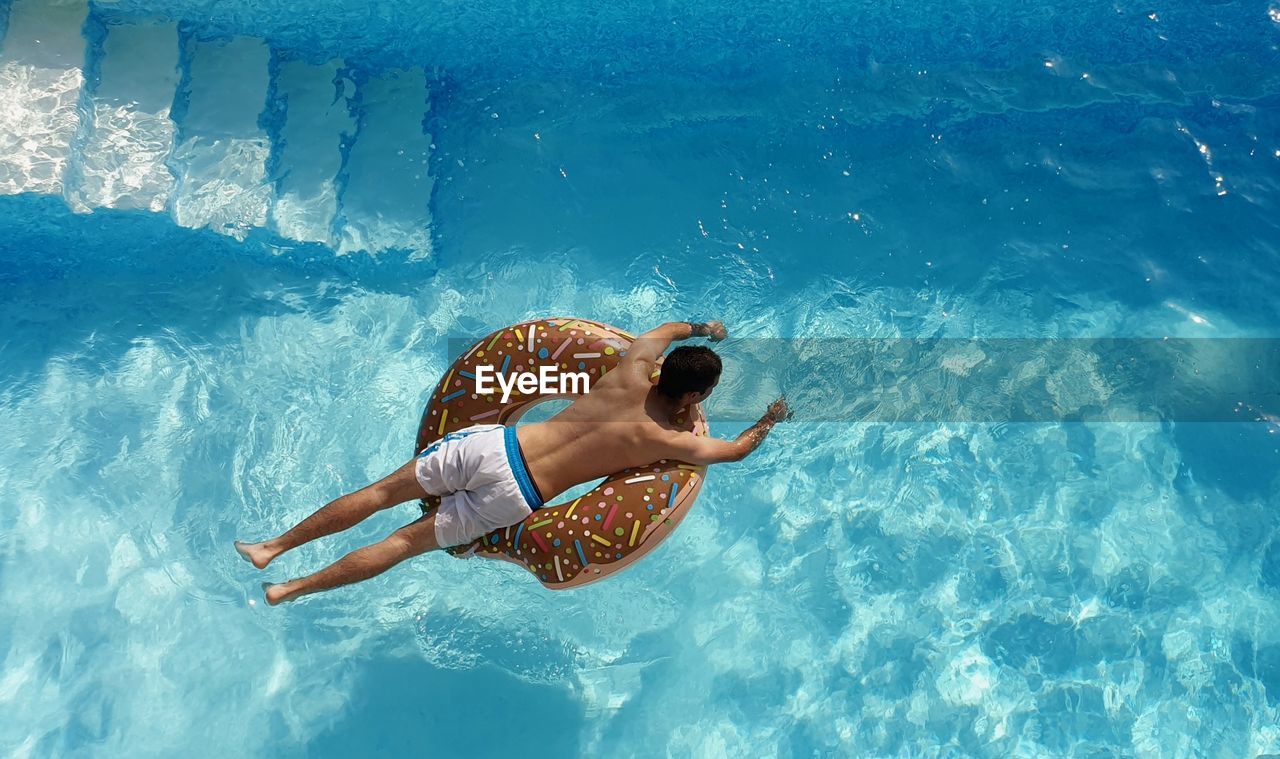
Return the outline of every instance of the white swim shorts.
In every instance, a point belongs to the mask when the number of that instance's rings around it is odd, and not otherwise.
[[[428,494],[441,496],[441,504],[436,513],[435,534],[440,547],[450,547],[468,543],[495,529],[506,527],[519,522],[543,504],[519,450],[515,427],[492,424],[480,425],[449,433],[423,450],[417,458],[415,472],[418,482]]]

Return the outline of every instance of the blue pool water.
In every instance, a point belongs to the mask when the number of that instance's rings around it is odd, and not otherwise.
[[[741,756],[1252,756],[1280,752],[1280,442],[1274,423],[882,424],[804,417],[780,428],[753,458],[713,470],[696,508],[662,548],[623,575],[575,592],[550,593],[509,565],[428,555],[367,583],[273,610],[258,602],[260,577],[230,549],[234,538],[268,536],[406,460],[421,408],[449,360],[447,341],[539,315],[578,314],[636,329],[668,319],[723,318],[735,337],[1275,337],[1280,330],[1280,9],[1256,2],[896,3],[419,3],[65,2],[14,0],[0,11],[0,431],[0,753],[16,756],[220,755]],[[408,505],[282,558],[264,574],[273,581],[311,570],[413,518]],[[1027,387],[1067,397],[1098,382],[1089,361],[1030,374]],[[788,378],[790,393],[849,382],[838,376]]]

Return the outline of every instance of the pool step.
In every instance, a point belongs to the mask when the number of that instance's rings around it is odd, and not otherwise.
[[[142,24],[104,27],[105,36],[98,51],[98,75],[86,99],[84,137],[76,153],[74,178],[65,189],[65,198],[75,212],[88,212],[97,207],[165,211],[175,183],[167,163],[175,142],[175,127],[169,115],[179,77],[179,38],[175,24]]]
[[[56,194],[61,192],[79,125],[77,106],[84,83],[85,42],[81,32],[89,9],[83,0],[60,2],[56,0],[14,0],[11,6],[6,35],[0,56],[0,194],[38,193]]]
[[[343,165],[344,145],[354,136],[356,124],[352,100],[355,93],[355,82],[339,60],[316,66],[294,60],[276,61],[274,109],[282,115],[282,123],[277,131],[273,179],[276,192],[271,214],[271,228],[283,237],[334,246],[338,199],[338,179]]]
[[[184,75],[174,106],[179,138],[168,163],[177,181],[171,210],[174,220],[183,227],[206,227],[241,238],[252,228],[264,226],[273,193],[265,175],[270,146],[268,135],[258,122],[267,102],[269,49],[263,41],[249,38],[235,38],[227,41],[209,42],[189,38],[184,53]]]
[[[429,200],[433,184],[429,171],[431,137],[424,130],[429,107],[426,77],[422,71],[405,69],[362,82],[357,137],[348,156],[341,198],[344,216],[338,251],[405,249],[416,255],[424,255],[430,251],[430,225]]]
[[[59,194],[77,213],[110,208],[166,212],[181,226],[204,228],[241,238],[256,228],[265,228],[285,239],[325,245],[341,253],[399,250],[417,258],[430,254],[431,139],[424,127],[429,108],[429,86],[424,71],[406,70],[368,76],[338,61],[316,64],[273,52],[263,40],[251,38],[204,39],[166,22],[122,19],[105,6],[89,7],[85,0],[13,0],[0,26],[0,194]]]

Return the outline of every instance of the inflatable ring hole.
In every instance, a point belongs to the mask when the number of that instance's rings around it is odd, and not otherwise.
[[[603,483],[607,478],[603,478],[587,483],[585,483],[572,487],[552,500],[559,501],[570,501],[575,500],[587,494]]]
[[[574,400],[570,398],[549,398],[531,403],[516,422],[517,426],[545,422],[558,413],[567,408]]]

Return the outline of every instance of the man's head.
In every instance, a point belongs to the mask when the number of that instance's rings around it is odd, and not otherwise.
[[[680,346],[665,356],[657,386],[659,393],[683,406],[700,402],[708,397],[718,382],[722,368],[721,359],[715,352],[705,346]]]

